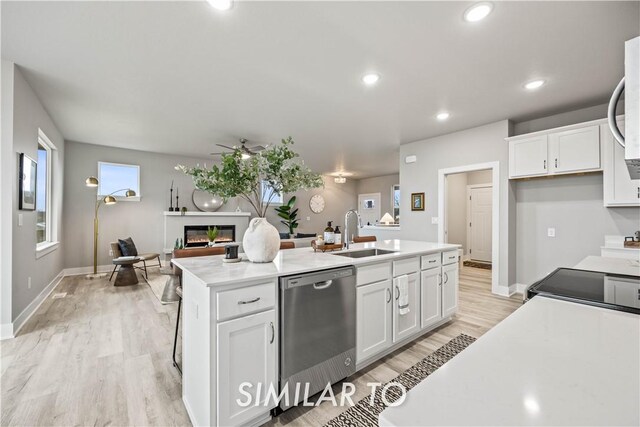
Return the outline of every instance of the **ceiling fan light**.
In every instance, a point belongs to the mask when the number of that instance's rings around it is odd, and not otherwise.
[[[246,160],[252,157],[251,156],[251,155],[247,153],[243,152],[242,154],[241,152],[241,158],[242,160]]]

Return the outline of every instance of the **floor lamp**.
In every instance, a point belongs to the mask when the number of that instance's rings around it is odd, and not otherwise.
[[[136,197],[136,191],[129,189],[120,189],[109,194],[101,198],[97,198],[95,205],[94,218],[94,233],[93,256],[93,273],[86,275],[86,278],[91,279],[105,277],[107,273],[102,273],[98,274],[97,270],[98,240],[98,214],[101,204],[110,205],[116,204],[117,200],[114,196],[116,193],[125,192],[125,198]],[[99,180],[93,176],[89,176],[85,181],[87,187],[98,187]]]

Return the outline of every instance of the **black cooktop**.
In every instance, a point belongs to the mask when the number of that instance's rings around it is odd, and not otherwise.
[[[541,280],[527,288],[527,300],[537,295],[599,306],[611,309],[640,314],[640,277],[634,276],[617,275],[592,271],[563,268],[559,268]]]

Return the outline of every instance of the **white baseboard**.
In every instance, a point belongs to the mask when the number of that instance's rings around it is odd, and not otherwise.
[[[511,293],[510,287],[502,286],[498,286],[497,289],[497,291],[493,293],[500,296],[509,297],[513,294]]]
[[[13,329],[13,324],[11,323],[0,324],[0,340],[2,340],[14,338]]]
[[[93,273],[93,266],[87,266],[83,267],[69,268],[63,270],[65,276],[83,275]],[[97,268],[98,273],[110,273],[113,269],[114,265],[98,265]]]
[[[12,327],[13,336],[17,335],[20,330],[29,319],[37,310],[40,306],[65,276],[63,269],[34,299],[16,318],[13,322]]]

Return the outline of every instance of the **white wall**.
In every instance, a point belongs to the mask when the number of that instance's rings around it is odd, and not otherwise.
[[[402,207],[408,207],[403,210],[401,225],[401,238],[415,240],[438,241],[438,224],[432,224],[431,217],[438,217],[438,169],[461,166],[496,161],[500,164],[500,183],[499,240],[500,244],[499,265],[499,280],[500,292],[506,293],[509,285],[515,284],[515,196],[508,178],[508,146],[504,139],[510,134],[510,123],[506,120],[495,123],[400,146],[400,182],[402,193]],[[425,192],[426,211],[410,211],[410,195],[414,192]],[[417,155],[417,163],[407,164],[403,161],[407,155]]]
[[[388,212],[393,216],[392,197],[391,195],[392,187],[400,182],[399,174],[393,174],[389,175],[365,178],[356,181],[356,190],[358,194],[381,193],[381,216]]]
[[[52,157],[52,210],[54,222],[51,226],[57,229],[59,238],[62,232],[62,212],[64,157],[65,143],[61,134],[18,68],[14,64],[3,61],[3,131],[2,138],[3,152],[3,175],[7,164],[11,183],[9,189],[3,184],[4,203],[10,205],[11,216],[9,220],[11,225],[11,256],[10,281],[6,281],[7,273],[3,270],[2,287],[11,285],[11,321],[15,322],[17,318],[23,319],[29,305],[38,300],[42,293],[64,268],[63,257],[64,240],[57,249],[36,259],[36,211],[18,211],[18,181],[19,153],[23,153],[37,160],[38,130],[42,130],[57,148]],[[4,228],[8,222],[4,215],[9,211],[3,203],[3,243],[7,232]],[[5,93],[9,93],[13,85],[13,101],[4,98]],[[6,319],[4,298],[6,293],[3,290],[3,324]],[[23,217],[23,226],[18,225],[18,215]],[[27,286],[31,277],[31,288]]]

